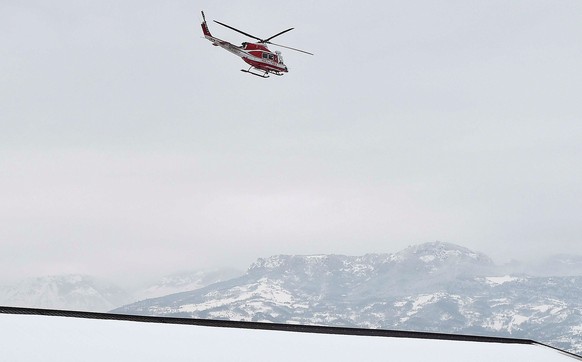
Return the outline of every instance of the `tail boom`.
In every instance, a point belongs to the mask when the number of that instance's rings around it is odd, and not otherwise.
[[[202,10],[201,14],[202,12],[203,21],[201,25],[203,32],[204,36],[208,38],[209,37],[213,38],[208,28],[205,18],[204,12]]]

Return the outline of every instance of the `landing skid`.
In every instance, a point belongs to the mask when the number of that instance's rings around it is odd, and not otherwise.
[[[251,71],[252,67],[247,70],[241,69],[242,72],[244,72],[260,77],[265,78],[269,78],[268,72],[263,72],[262,74],[253,72]]]
[[[259,73],[251,71],[253,69],[258,69],[251,66],[248,70],[242,69],[240,70],[243,72],[247,73],[263,78],[269,78],[269,74],[273,74],[279,76],[281,76],[285,74],[275,71],[266,71],[258,70],[262,73]]]

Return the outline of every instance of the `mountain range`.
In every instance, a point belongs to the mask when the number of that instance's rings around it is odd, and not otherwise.
[[[582,354],[582,257],[574,255],[556,255],[534,265],[515,262],[498,266],[486,255],[451,243],[433,242],[409,247],[396,253],[355,256],[333,255],[277,255],[256,260],[245,273],[231,269],[217,269],[175,273],[131,288],[124,288],[90,276],[70,275],[33,278],[0,288],[0,305],[91,311],[111,311],[117,313],[338,326],[514,337],[532,339],[577,354]]]
[[[512,273],[512,269],[525,270],[523,265],[495,265],[488,256],[454,244],[436,242],[413,246],[393,254],[369,254],[362,256],[324,255],[300,256],[280,255],[259,259],[249,267],[245,275],[194,290],[142,301],[124,306],[113,311],[117,313],[306,324],[501,336],[531,339],[578,354],[582,352],[582,258],[570,256],[553,257],[544,262],[546,270],[559,271],[556,276],[542,275],[539,267],[527,267],[536,274]]]
[[[176,273],[162,277],[156,280],[151,280],[138,285],[124,288],[113,282],[85,275],[58,275],[30,278],[8,285],[0,286],[0,305],[39,308],[105,312],[125,304],[140,300],[193,290],[224,280],[230,279],[241,274],[241,271],[229,268],[218,268]]]

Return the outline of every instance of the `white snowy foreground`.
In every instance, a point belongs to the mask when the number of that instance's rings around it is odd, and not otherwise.
[[[578,359],[550,348],[534,344],[513,344],[382,337],[323,334],[185,325],[49,316],[0,314],[0,360],[13,362],[22,361],[86,361],[141,361],[173,361],[343,361],[481,361],[568,362]]]

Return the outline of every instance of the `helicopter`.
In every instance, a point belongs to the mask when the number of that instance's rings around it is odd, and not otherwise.
[[[288,69],[284,62],[280,51],[273,52],[267,48],[267,44],[271,44],[280,47],[312,55],[312,53],[298,49],[278,44],[272,43],[272,39],[294,29],[292,28],[282,31],[266,39],[262,39],[215,20],[213,22],[259,41],[257,42],[243,42],[241,47],[215,37],[210,33],[203,10],[202,15],[203,21],[201,25],[203,32],[205,38],[212,42],[212,45],[219,46],[228,51],[242,58],[243,61],[251,66],[247,69],[241,69],[241,71],[264,78],[268,78],[270,74],[281,76],[288,72]]]

